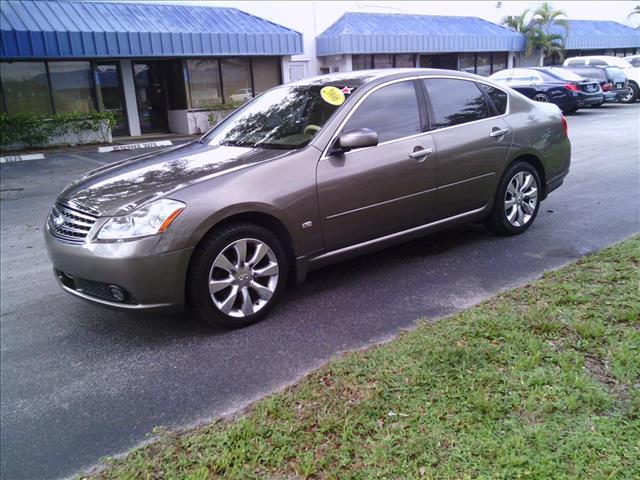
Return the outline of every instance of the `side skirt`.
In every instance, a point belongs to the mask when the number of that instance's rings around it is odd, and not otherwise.
[[[296,258],[296,283],[301,283],[309,271],[350,258],[386,248],[386,247],[437,232],[456,225],[465,223],[485,217],[490,205],[486,204],[482,207],[429,223],[352,245],[314,256],[304,256]]]

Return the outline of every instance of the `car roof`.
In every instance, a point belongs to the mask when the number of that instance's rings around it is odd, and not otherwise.
[[[390,68],[388,69],[381,69],[361,70],[349,72],[344,72],[328,74],[304,79],[289,83],[288,86],[302,86],[315,85],[320,86],[337,84],[351,86],[360,86],[378,80],[397,79],[419,75],[426,76],[442,76],[442,75],[473,79],[479,79],[480,77],[464,72],[443,69],[421,68]]]
[[[625,63],[629,63],[623,58],[614,56],[598,55],[586,55],[588,56],[570,57],[566,58],[563,63],[566,63],[572,60],[576,60],[580,59],[587,60],[595,59],[604,61],[608,62],[613,66],[617,66],[623,68]]]

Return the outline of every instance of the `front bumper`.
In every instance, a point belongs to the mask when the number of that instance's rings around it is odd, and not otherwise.
[[[80,298],[105,306],[131,310],[145,310],[180,311],[184,306],[184,301],[187,270],[192,248],[158,254],[154,252],[159,241],[157,237],[150,237],[118,243],[102,243],[86,242],[81,244],[65,242],[53,236],[47,224],[45,231],[45,244],[58,281],[64,290]],[[108,295],[110,286],[118,286],[125,294],[122,301]]]

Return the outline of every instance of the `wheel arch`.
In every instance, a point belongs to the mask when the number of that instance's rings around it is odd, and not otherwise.
[[[290,278],[294,276],[295,270],[295,250],[293,238],[284,223],[274,215],[265,212],[254,210],[248,210],[246,211],[231,213],[208,227],[200,237],[193,250],[196,251],[205,240],[216,231],[228,225],[236,223],[250,223],[258,225],[268,230],[275,235],[282,244],[288,259],[288,269]],[[193,253],[189,260],[189,265],[188,270],[190,269],[193,257]]]

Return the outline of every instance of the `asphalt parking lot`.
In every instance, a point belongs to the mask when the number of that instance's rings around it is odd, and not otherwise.
[[[155,426],[176,427],[189,425],[236,409],[261,396],[292,382],[338,353],[386,340],[421,318],[437,319],[478,302],[499,291],[521,285],[543,273],[640,231],[640,103],[580,111],[568,118],[573,150],[572,170],[564,185],[543,203],[537,221],[525,235],[508,238],[493,237],[480,225],[466,226],[311,273],[304,284],[291,289],[285,300],[265,322],[239,331],[209,330],[182,316],[155,316],[106,310],[65,295],[56,284],[42,242],[42,225],[56,196],[68,181],[89,169],[132,155],[128,152],[99,154],[87,149],[47,155],[48,159],[1,165],[1,359],[1,478],[6,479],[43,479],[69,476],[97,462],[102,456],[117,454],[144,441]]]

